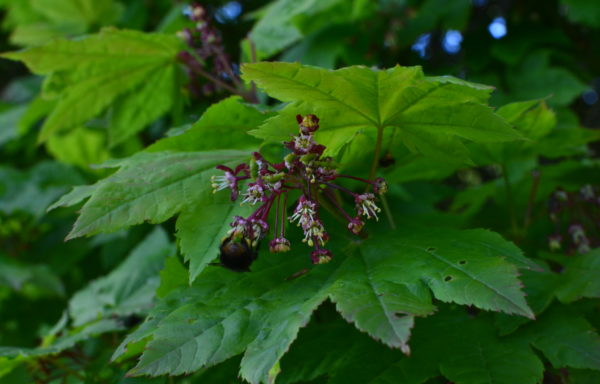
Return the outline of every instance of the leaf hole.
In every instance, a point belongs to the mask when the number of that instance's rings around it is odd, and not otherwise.
[[[464,265],[468,263],[467,262],[466,260],[460,260],[459,263],[460,265]]]
[[[432,247],[430,247],[425,250],[428,252],[432,252],[436,251],[436,248]]]
[[[449,282],[453,280],[453,277],[449,275],[445,277],[444,280],[445,282]]]
[[[394,317],[398,318],[402,318],[407,316],[407,314],[406,313],[398,312],[397,312],[393,314],[396,316]]]

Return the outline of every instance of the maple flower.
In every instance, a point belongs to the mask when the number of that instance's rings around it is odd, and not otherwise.
[[[359,215],[362,215],[368,218],[374,217],[377,221],[378,219],[377,213],[382,210],[375,204],[375,198],[374,194],[370,193],[363,193],[365,194],[356,195],[355,198],[356,209]]]
[[[248,188],[245,194],[244,193],[245,198],[242,202],[242,204],[247,202],[252,205],[265,200],[265,190],[262,183],[257,182],[255,183],[250,183]]]
[[[235,170],[223,165],[216,166],[216,168],[225,172],[225,174],[218,176],[216,175],[211,177],[211,179],[213,190],[213,194],[217,192],[224,189],[231,189],[231,199],[232,201],[236,200],[239,192],[238,189],[238,183],[240,180],[249,179],[248,170],[248,166],[245,164],[239,164],[235,169]],[[242,172],[246,174],[243,176],[239,176],[237,175]]]
[[[303,195],[302,195],[299,200],[298,204],[293,214],[289,219],[291,222],[298,221],[298,226],[302,226],[307,225],[315,220],[316,210],[316,204],[312,201],[308,199]]]
[[[328,238],[323,225],[321,221],[317,219],[310,221],[301,226],[304,232],[304,237],[303,242],[306,242],[309,246],[313,246],[316,242],[322,246],[324,245]]]

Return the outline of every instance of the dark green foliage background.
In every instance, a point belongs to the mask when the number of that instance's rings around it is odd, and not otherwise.
[[[188,79],[176,54],[186,47],[174,34],[191,23],[182,15],[186,2],[165,0],[0,0],[0,143],[0,383],[330,383],[583,384],[600,383],[600,225],[600,203],[577,206],[558,222],[565,241],[561,250],[550,252],[547,237],[557,231],[548,211],[551,194],[560,188],[575,195],[585,186],[600,188],[600,3],[594,0],[477,0],[309,0],[239,1],[241,15],[225,18],[228,1],[203,1],[223,37],[225,50],[234,64],[262,61],[240,67],[245,97],[252,81],[258,88],[258,108],[225,90],[197,97],[186,86]],[[374,157],[378,174],[389,180],[388,211],[397,229],[385,218],[367,225],[368,239],[352,237],[330,216],[325,217],[336,258],[328,265],[313,266],[296,233],[291,254],[273,255],[263,250],[251,273],[239,274],[211,266],[231,216],[249,213],[223,193],[210,194],[210,178],[217,164],[237,165],[256,149],[278,160],[283,155],[278,144],[295,131],[295,114],[317,113],[323,124],[316,138],[328,147],[345,172],[368,177]],[[593,249],[583,255],[569,248],[568,224],[584,222]],[[507,34],[495,40],[487,28],[496,17],[505,18]],[[462,39],[455,53],[443,45],[448,31],[460,31]],[[288,278],[305,269],[310,272],[295,279]],[[421,52],[413,46],[429,39]]]

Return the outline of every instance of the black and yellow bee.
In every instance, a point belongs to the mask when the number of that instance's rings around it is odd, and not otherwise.
[[[241,272],[250,271],[250,266],[257,257],[258,255],[258,246],[245,237],[230,235],[222,240],[220,247],[220,253],[219,255],[220,263],[216,264],[234,271]]]

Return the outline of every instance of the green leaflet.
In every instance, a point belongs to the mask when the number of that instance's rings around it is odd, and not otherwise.
[[[483,230],[461,231],[439,231],[428,229],[391,232],[366,240],[359,246],[351,243],[333,251],[338,255],[330,264],[311,268],[306,275],[290,280],[286,278],[308,266],[308,258],[303,249],[285,255],[263,254],[253,266],[253,272],[241,275],[221,268],[206,268],[190,288],[183,288],[173,292],[163,299],[151,313],[146,323],[126,339],[112,358],[120,357],[128,344],[148,338],[150,342],[133,373],[155,375],[167,373],[181,374],[216,364],[242,352],[241,376],[252,383],[266,382],[273,368],[294,339],[299,327],[307,322],[313,310],[327,297],[334,301],[342,316],[373,337],[389,345],[408,352],[408,340],[415,316],[427,316],[435,310],[429,288],[439,300],[475,305],[482,308],[533,316],[520,290],[515,267],[503,258],[525,267],[530,265],[515,246],[503,240],[497,235]],[[448,273],[453,276],[453,281],[444,281]]]
[[[158,227],[147,236],[130,254],[127,259],[109,274],[92,282],[85,288],[74,295],[69,303],[69,311],[75,327],[100,318],[109,318],[113,316],[125,316],[136,313],[144,314],[152,307],[156,290],[159,284],[158,272],[163,266],[166,257],[175,253],[175,248],[162,228]]]
[[[254,81],[270,95],[284,102],[292,102],[275,117],[268,120],[253,134],[261,138],[278,141],[287,139],[295,130],[293,116],[298,113],[315,113],[321,120],[321,127],[316,136],[317,141],[327,146],[330,154],[335,154],[352,140],[355,135],[362,134],[375,137],[379,129],[389,136],[395,131],[394,138],[413,150],[427,154],[446,153],[453,151],[464,155],[465,150],[459,138],[479,142],[495,142],[519,139],[520,135],[483,103],[493,89],[449,78],[426,78],[419,67],[397,67],[387,70],[375,70],[364,67],[348,67],[334,71],[288,63],[257,63],[244,65],[242,69],[244,79]]]
[[[135,31],[104,29],[100,33],[77,40],[55,40],[43,46],[2,54],[7,58],[24,62],[34,73],[48,75],[44,87],[46,93],[57,98],[57,103],[45,122],[40,133],[39,140],[44,141],[57,132],[73,129],[113,107],[109,112],[109,129],[111,144],[119,143],[169,111],[178,97],[180,82],[176,57],[182,46],[180,40],[172,35],[148,34]]]
[[[214,167],[219,164],[237,164],[248,156],[247,152],[235,151],[214,151],[210,152],[175,152],[139,153],[127,159],[106,163],[110,167],[121,167],[116,173],[98,183],[92,191],[83,190],[85,196],[91,192],[90,199],[85,203],[73,228],[67,237],[68,239],[105,232],[109,232],[146,221],[157,223],[161,222],[180,212],[184,207],[202,203],[207,193],[211,189],[210,176],[216,172]],[[75,194],[76,200],[80,200],[82,196]]]

